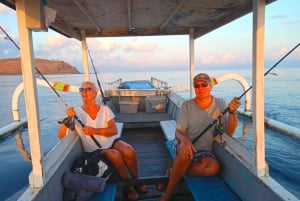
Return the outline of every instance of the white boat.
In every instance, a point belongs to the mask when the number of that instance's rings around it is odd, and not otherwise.
[[[222,170],[218,176],[212,177],[185,177],[185,183],[190,192],[193,200],[227,200],[253,200],[258,201],[299,200],[270,176],[265,158],[264,135],[264,74],[263,70],[264,28],[264,13],[266,5],[273,0],[243,0],[239,1],[231,0],[209,1],[201,0],[175,1],[171,0],[109,1],[48,0],[46,5],[41,1],[28,1],[24,0],[10,1],[3,0],[2,3],[16,10],[19,33],[20,52],[25,92],[26,111],[28,122],[28,130],[30,138],[30,147],[32,163],[32,170],[29,180],[29,187],[20,196],[17,200],[62,200],[62,190],[61,179],[63,172],[69,169],[72,163],[81,153],[82,149],[78,136],[68,136],[58,143],[47,155],[43,155],[40,141],[41,137],[36,88],[37,84],[34,74],[33,51],[31,32],[35,30],[46,30],[50,28],[64,35],[81,41],[83,54],[84,78],[89,81],[88,66],[88,54],[86,38],[93,37],[106,37],[172,35],[189,35],[190,57],[190,79],[194,76],[195,71],[194,62],[194,40],[248,13],[253,11],[253,28],[253,92],[254,96],[253,121],[255,137],[255,144],[253,153],[233,138],[223,135],[223,141],[214,144],[214,152],[222,165]],[[149,147],[160,144],[166,152],[169,140],[173,139],[176,120],[181,104],[184,100],[166,86],[162,85],[149,89],[126,89],[113,87],[104,91],[110,99],[107,104],[111,106],[116,115],[120,135],[136,146],[137,151],[149,153]],[[140,173],[142,177],[139,182],[150,184],[159,180],[163,169],[171,159],[169,155],[162,155],[162,167]],[[122,197],[118,191],[118,184],[107,185],[104,192],[96,196],[93,200],[121,200]],[[155,166],[146,154],[142,162],[149,167]],[[220,189],[219,193],[211,190]],[[153,133],[160,133],[156,137]]]

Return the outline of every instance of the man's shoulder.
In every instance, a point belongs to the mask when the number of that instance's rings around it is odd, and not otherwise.
[[[226,105],[226,101],[222,98],[214,97],[215,101],[216,104],[220,106],[225,105]]]
[[[194,103],[194,98],[187,100],[182,103],[184,104],[190,104]]]
[[[190,99],[185,101],[184,101],[181,106],[181,108],[185,108],[190,107],[194,104],[195,104],[194,99]]]

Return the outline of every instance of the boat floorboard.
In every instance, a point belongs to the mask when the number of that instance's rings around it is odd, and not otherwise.
[[[166,140],[160,127],[152,127],[148,128],[127,128],[123,129],[122,135],[122,139],[130,144],[135,148],[138,160],[138,171],[139,177],[144,178],[155,178],[164,176],[164,171],[172,162],[172,160],[165,145],[165,140]],[[185,200],[190,201],[194,200],[191,196],[190,192],[187,187],[183,180],[176,188],[174,192],[174,200]],[[157,200],[161,193],[156,188],[156,184],[152,183],[147,186],[149,190],[147,194],[140,195],[140,199],[145,200]],[[124,186],[119,186],[117,191],[116,200],[126,200],[124,196]]]
[[[136,113],[115,113],[116,117],[115,119],[117,122],[130,123],[134,122],[138,123],[145,122],[157,122],[165,120],[171,120],[173,119],[169,114],[165,112],[155,113],[138,112]]]

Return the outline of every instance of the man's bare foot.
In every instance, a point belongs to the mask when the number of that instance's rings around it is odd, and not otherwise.
[[[169,201],[170,197],[170,195],[166,193],[162,193],[160,198],[159,201]]]
[[[126,192],[126,193],[128,200],[132,201],[137,200],[138,200],[138,194],[135,189],[135,188],[131,186],[132,187],[127,187]]]

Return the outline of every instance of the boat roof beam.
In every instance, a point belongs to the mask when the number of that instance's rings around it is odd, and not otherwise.
[[[173,11],[170,15],[163,23],[160,27],[160,29],[164,29],[165,27],[170,21],[178,12],[179,10],[182,6],[186,0],[182,0],[178,5]]]
[[[135,29],[132,27],[132,21],[131,16],[132,18],[131,9],[131,0],[127,0],[127,10],[128,24],[128,30],[131,31]]]
[[[230,13],[230,12],[224,15],[223,17],[216,21],[210,23],[210,26],[203,27],[202,26],[200,30],[198,27],[195,31],[195,37],[196,39],[218,28],[233,21],[235,19],[242,17],[246,13],[250,13],[252,10],[252,1],[249,1],[249,3],[243,5],[236,8],[239,12]]]
[[[73,2],[79,9],[90,22],[96,29],[99,32],[101,32],[101,29],[93,18],[91,17],[92,13],[90,12],[88,12],[88,8],[84,8],[84,4],[80,2],[77,0],[73,0]]]

